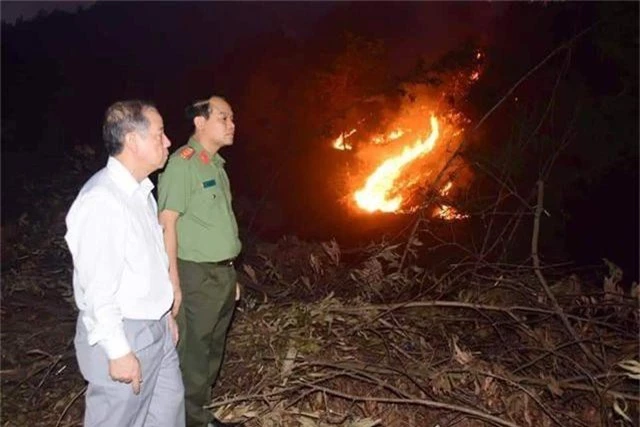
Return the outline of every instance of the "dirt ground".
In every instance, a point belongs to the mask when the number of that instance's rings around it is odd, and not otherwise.
[[[345,267],[335,243],[311,243],[284,238],[276,244],[258,245],[238,268],[245,290],[230,331],[225,360],[211,408],[224,418],[245,422],[245,427],[409,427],[413,426],[472,427],[489,425],[516,426],[600,426],[639,425],[637,383],[621,362],[634,372],[638,349],[637,288],[632,298],[617,285],[616,273],[604,280],[606,293],[591,293],[576,275],[556,282],[552,286],[571,321],[575,323],[575,342],[547,300],[532,292],[537,280],[529,271],[508,273],[472,275],[458,283],[412,279],[415,266],[402,275],[384,275],[379,260],[399,257],[387,248],[354,267]],[[3,261],[1,314],[1,427],[82,426],[85,384],[76,365],[73,343],[76,315],[70,288],[71,273],[68,252],[64,246],[60,220],[50,227],[23,220],[24,238],[13,243],[15,254]],[[603,361],[600,368],[586,357],[595,354]],[[596,343],[581,353],[580,342]]]
[[[75,314],[72,305],[62,300],[57,292],[49,291],[39,294],[24,291],[8,295],[3,295],[1,316],[2,346],[2,426],[75,426],[82,425],[83,395],[85,383],[78,371],[72,342],[75,328]]]

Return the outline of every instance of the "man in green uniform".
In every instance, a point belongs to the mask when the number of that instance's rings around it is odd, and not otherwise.
[[[175,297],[172,313],[176,317],[180,334],[178,349],[185,391],[187,427],[228,426],[215,418],[203,406],[210,403],[211,389],[216,380],[222,360],[227,332],[239,293],[233,261],[241,250],[236,219],[232,210],[230,184],[224,169],[224,160],[218,153],[220,148],[232,145],[235,128],[231,106],[222,98],[214,96],[187,107],[186,114],[194,123],[194,132],[186,145],[178,149],[170,158],[166,168],[159,178],[158,193],[160,222],[164,228],[164,238],[169,260],[169,269]]]

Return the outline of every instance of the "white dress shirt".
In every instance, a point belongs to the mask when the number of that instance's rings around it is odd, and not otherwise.
[[[90,345],[100,344],[110,360],[120,357],[131,351],[122,326],[122,318],[157,320],[167,313],[173,301],[173,293],[168,271],[168,257],[165,250],[161,228],[157,216],[157,204],[151,192],[154,186],[148,178],[139,183],[117,159],[110,157],[105,168],[97,172],[82,188],[66,217],[67,231],[65,238],[73,258],[74,269],[73,278],[74,297],[87,330]]]

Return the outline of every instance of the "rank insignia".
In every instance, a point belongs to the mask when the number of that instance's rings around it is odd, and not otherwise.
[[[210,159],[206,151],[202,150],[199,155],[200,161],[204,164],[208,164]]]
[[[180,157],[186,160],[190,159],[193,155],[195,152],[195,150],[191,147],[186,147],[180,151]]]

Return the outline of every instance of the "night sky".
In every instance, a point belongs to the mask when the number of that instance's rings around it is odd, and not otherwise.
[[[554,218],[548,252],[589,265],[606,256],[623,265],[631,278],[638,276],[638,3],[468,2],[335,2],[2,2],[2,223],[13,221],[35,201],[24,192],[24,182],[41,180],[59,173],[65,155],[81,144],[94,147],[101,157],[100,126],[105,107],[121,98],[147,98],[157,103],[174,149],[185,143],[191,127],[181,116],[185,104],[217,92],[230,100],[237,118],[236,144],[222,153],[227,158],[242,227],[257,213],[260,237],[274,239],[286,233],[315,238],[329,238],[359,226],[341,221],[338,177],[344,168],[344,159],[326,151],[326,143],[350,118],[367,111],[368,99],[383,98],[389,107],[402,96],[399,84],[424,78],[419,64],[433,65],[446,54],[471,44],[482,48],[487,57],[485,73],[465,98],[454,106],[465,113],[472,126],[526,73],[554,49],[587,27],[597,26],[576,44],[562,80],[556,80],[564,56],[559,56],[531,76],[513,94],[521,103],[499,107],[483,127],[469,136],[477,157],[502,150],[518,124],[543,113],[556,86],[551,117],[540,130],[551,141],[560,137],[575,112],[575,142],[557,159],[557,172],[549,178],[549,207]],[[526,193],[544,149],[522,160],[522,193]],[[329,85],[332,77],[346,76],[353,78],[341,90]],[[445,68],[449,74],[462,68],[453,55]]]

